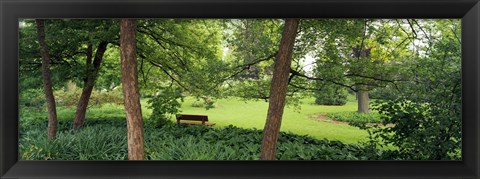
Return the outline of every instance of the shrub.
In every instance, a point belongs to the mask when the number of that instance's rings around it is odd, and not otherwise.
[[[215,103],[211,96],[201,96],[203,97],[197,97],[196,99],[197,100],[193,102],[191,106],[193,107],[197,107],[200,108],[205,107],[206,109],[215,108],[214,102]],[[200,102],[200,98],[203,100],[201,101]]]
[[[378,102],[374,107],[380,112],[385,123],[392,123],[397,124],[393,127],[379,128],[373,131],[380,136],[385,143],[390,144],[399,148],[395,153],[403,158],[414,160],[443,160],[460,159],[461,141],[461,134],[460,116],[454,113],[445,112],[450,109],[440,108],[434,104],[414,102],[406,100],[397,100]]]
[[[23,90],[20,92],[19,99],[19,104],[20,108],[28,108],[33,111],[38,112],[39,112],[46,109],[46,102],[44,94],[42,89],[26,89],[28,90]]]
[[[93,89],[89,101],[89,106],[100,106],[111,103],[116,104],[123,104],[123,94],[122,89],[115,89],[111,91],[100,91]],[[82,89],[75,86],[71,87],[71,86],[65,90],[59,90],[54,92],[55,97],[57,105],[69,108],[75,108],[82,93]]]
[[[361,113],[355,112],[351,111],[353,112],[344,112],[328,113],[327,116],[332,119],[339,121],[348,122],[371,123],[382,123],[383,121],[381,117],[381,114],[375,112],[369,113]]]
[[[324,85],[320,88],[323,90],[317,92],[316,91],[314,95],[315,97],[315,104],[322,105],[340,105],[338,106],[344,105],[347,103],[347,99],[348,93],[344,88],[338,86],[332,85]]]
[[[179,108],[182,106],[179,100],[183,102],[183,98],[181,90],[172,88],[160,88],[158,93],[151,98],[148,102],[150,104],[149,109],[153,109],[149,120],[152,122],[154,126],[162,126],[172,122],[169,120],[170,115],[174,115],[180,112]]]
[[[194,101],[191,105],[193,107],[201,108],[204,107],[204,103],[198,100]]]

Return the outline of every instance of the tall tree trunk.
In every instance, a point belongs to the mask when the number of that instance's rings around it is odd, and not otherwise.
[[[53,93],[52,84],[49,66],[50,62],[50,58],[48,53],[48,49],[47,45],[45,41],[45,28],[43,19],[36,19],[37,29],[37,35],[40,46],[40,54],[42,59],[42,63],[41,67],[42,71],[43,85],[48,108],[48,138],[53,140],[56,136],[57,128],[57,119],[55,99]]]
[[[144,160],[144,149],[143,126],[142,115],[138,87],[136,53],[136,19],[122,19],[120,25],[120,37],[122,77],[122,81],[124,98],[124,103],[126,114],[127,125],[128,141],[128,156],[129,160]]]
[[[269,102],[269,107],[265,126],[263,132],[263,136],[260,160],[274,160],[276,153],[276,145],[280,130],[282,117],[284,109],[288,83],[288,79],[291,66],[292,53],[300,19],[286,19],[278,54],[275,59],[274,71],[271,84]]]
[[[84,81],[84,86],[80,98],[78,102],[77,108],[73,125],[73,129],[78,129],[83,125],[85,118],[86,112],[91,94],[95,83],[95,81],[98,76],[98,72],[100,68],[100,65],[103,59],[103,56],[106,50],[108,43],[103,40],[98,46],[93,63],[93,68],[92,65],[92,47],[91,43],[88,47],[87,52],[86,67],[87,65],[86,73],[86,77]]]
[[[360,90],[355,93],[357,93],[358,109],[357,113],[366,113],[370,112],[369,107],[369,98],[368,93],[369,92]]]

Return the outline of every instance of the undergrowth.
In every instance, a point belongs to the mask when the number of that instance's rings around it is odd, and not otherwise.
[[[150,127],[146,124],[145,131],[145,152],[146,160],[259,160],[262,131],[255,129],[244,129],[232,126],[217,128],[199,125],[167,125],[160,127]],[[125,119],[117,118],[100,120],[87,120],[83,128],[76,131],[70,130],[71,122],[62,120],[59,124],[59,132],[56,139],[49,141],[46,135],[47,124],[43,122],[30,122],[27,127],[22,127],[20,133],[19,151],[21,160],[127,160],[127,144]],[[281,132],[278,143],[276,158],[280,160],[363,160],[374,159],[366,157],[365,152],[374,153],[379,151],[366,151],[364,147],[354,144],[347,144],[337,141],[330,141],[326,139],[319,140],[308,136],[302,136],[290,133]]]

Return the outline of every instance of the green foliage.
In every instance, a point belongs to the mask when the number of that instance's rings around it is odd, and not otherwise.
[[[126,128],[124,127],[113,126],[106,124],[90,126],[88,126],[76,132],[70,131],[62,131],[57,134],[57,138],[53,140],[49,140],[47,137],[46,127],[40,125],[36,128],[31,129],[22,133],[21,134],[19,145],[20,159],[23,160],[127,160],[127,145]]]
[[[368,132],[370,137],[361,153],[357,155],[356,148],[343,150],[351,145],[339,146],[331,141],[315,145],[298,142],[308,140],[302,137],[280,142],[278,158],[283,159],[440,159],[457,159],[461,150],[461,40],[460,20],[364,19],[303,19],[294,49],[292,69],[311,77],[291,73],[286,105],[300,108],[301,98],[309,97],[308,92],[317,91],[318,104],[345,104],[344,92],[340,86],[355,90],[369,91],[373,98],[388,100],[377,104],[380,114],[358,115],[354,113],[343,113],[329,114],[331,118],[350,122],[364,130],[305,119],[309,115],[324,110],[338,110],[331,106],[307,106],[308,114],[294,115],[286,111],[281,130],[289,130],[318,137],[329,137],[356,142]],[[197,105],[209,108],[223,97],[235,96],[245,99],[268,99],[273,60],[281,35],[282,19],[235,19],[231,20],[191,19],[148,19],[138,21],[137,46],[140,93],[145,97],[152,97],[150,101],[152,114],[146,121],[149,127],[160,127],[170,133],[158,133],[161,138],[153,138],[147,152],[151,159],[213,159],[218,154],[223,159],[258,159],[258,131],[242,133],[240,129],[214,129],[192,126],[169,126],[167,121],[178,112],[183,98],[180,91],[184,91],[194,97],[213,97]],[[108,137],[108,131],[121,137],[125,134],[111,132],[125,123],[108,123],[113,127],[99,127],[92,131],[84,130],[75,135],[85,135],[81,140],[91,140],[76,150],[68,147],[83,145],[67,143],[74,140],[68,131],[74,111],[70,108],[76,106],[81,89],[60,91],[70,80],[81,86],[85,77],[87,46],[92,45],[94,50],[101,40],[109,43],[94,91],[89,103],[95,107],[111,103],[121,103],[122,92],[113,90],[120,85],[118,38],[118,20],[88,20],[56,19],[46,21],[46,38],[51,57],[52,78],[57,98],[61,133],[57,143],[36,136],[45,134],[46,125],[45,102],[43,98],[39,51],[34,20],[21,20],[19,31],[20,124],[23,130],[21,135],[31,137],[22,149],[26,158],[45,159],[66,158],[99,159],[103,157],[92,154],[98,144],[102,150],[124,150],[123,146],[109,146],[89,137],[96,136],[95,130],[106,130],[101,140],[125,142],[121,139]],[[228,109],[216,103],[217,108],[210,110],[212,119],[218,119],[217,125],[260,126],[264,124],[266,107],[265,103]],[[124,114],[115,104],[108,110],[90,108],[87,123],[103,123],[105,119]],[[307,73],[301,60],[308,54],[313,57],[313,71]],[[85,156],[74,157],[77,153],[62,158],[56,151],[81,151]],[[375,149],[384,144],[398,148],[398,150],[383,151]],[[395,123],[395,126],[367,126],[371,122]],[[320,85],[312,80],[335,86],[321,91]],[[158,150],[159,146],[171,144],[172,150]],[[108,158],[124,159],[123,151],[119,155]],[[241,116],[232,113],[245,109]],[[155,137],[159,129],[151,130]],[[157,86],[171,86],[167,90]],[[317,124],[323,127],[319,133]],[[193,135],[185,137],[185,132]]]
[[[224,21],[225,37],[225,46],[228,50],[227,53],[229,68],[226,68],[232,73],[227,77],[228,91],[228,95],[243,98],[246,100],[268,100],[271,78],[273,71],[273,60],[278,49],[278,45],[281,37],[282,21],[278,19],[233,19]]]
[[[307,54],[314,58],[313,78],[310,79],[326,84],[343,86],[355,91],[361,90],[366,91],[382,88],[399,79],[399,70],[400,65],[408,51],[408,45],[413,43],[406,36],[413,32],[403,29],[410,21],[383,19],[306,19],[302,21],[300,36],[296,44],[295,53],[295,58],[302,59]],[[295,85],[312,90],[318,93],[322,93],[323,89],[318,87],[318,83],[309,83],[307,82]]]
[[[215,103],[214,99],[210,96],[202,96],[200,97],[196,97],[196,99],[191,105],[192,107],[203,108],[208,109],[215,108],[214,102]]]
[[[101,106],[105,104],[123,104],[123,94],[122,89],[117,89],[110,91],[100,91],[93,89],[89,101],[89,107],[96,106]],[[69,84],[67,88],[68,89],[55,91],[54,94],[56,98],[56,103],[60,106],[70,108],[74,108],[78,105],[78,101],[82,93],[82,89],[77,87],[73,84]]]
[[[145,126],[145,151],[147,160],[259,160],[262,131],[254,129],[244,129],[232,126],[221,128],[215,128],[199,125],[165,125],[161,127]],[[19,151],[21,160],[127,160],[126,134],[125,119],[116,119],[107,123],[107,121],[92,123],[87,122],[83,128],[76,132],[70,131],[60,132],[55,140],[47,140],[45,123],[36,123],[28,130],[21,130]],[[302,136],[289,133],[281,132],[278,145],[277,159],[282,160],[366,160],[369,159],[362,154],[366,152],[361,146],[356,145],[344,144],[338,141],[320,140],[306,136]],[[72,123],[60,123],[61,126],[68,126]]]
[[[395,89],[390,86],[386,85],[388,86],[384,88],[377,88],[370,91],[368,93],[370,99],[382,99],[384,100],[395,99],[397,98],[398,90]]]
[[[347,112],[338,112],[334,113],[328,113],[327,116],[332,119],[334,120],[346,122],[350,122],[367,123],[382,123],[383,121],[380,114],[375,112],[369,113],[348,112]]]
[[[229,95],[232,96],[239,97],[246,100],[252,100],[267,99],[269,95],[270,83],[270,79],[263,79],[255,80],[257,79],[252,79],[250,80],[245,80],[232,82],[232,86],[229,89]]]
[[[193,96],[221,96],[221,86],[224,77],[228,74],[226,70],[226,62],[222,60],[222,31],[218,20],[200,19],[149,19],[138,21],[137,45],[139,58],[139,83],[144,93],[156,93],[156,88],[158,85],[179,87]]]
[[[201,108],[205,106],[203,102],[197,99],[198,100],[196,100],[190,105],[193,107]]]
[[[358,141],[364,140],[367,136],[366,132],[357,128],[346,125],[341,125],[328,122],[318,121],[312,120],[309,116],[316,113],[323,112],[328,113],[332,112],[351,111],[355,111],[356,107],[356,103],[351,101],[356,98],[353,96],[349,96],[350,101],[344,106],[324,106],[312,104],[313,98],[301,99],[301,111],[296,112],[294,108],[286,106],[282,123],[282,130],[301,135],[308,135],[318,139],[325,138],[332,140],[338,140],[347,143],[358,143]],[[215,127],[222,127],[230,125],[245,128],[263,128],[265,123],[265,112],[268,108],[268,103],[263,101],[246,101],[236,98],[218,99],[215,104],[216,108],[208,109],[191,107],[191,103],[195,102],[195,98],[191,96],[186,96],[180,110],[186,114],[191,114],[208,115],[210,120],[216,123]],[[88,109],[86,115],[86,123],[114,118],[125,118],[124,106],[116,104],[105,104],[101,106],[93,106]],[[31,109],[20,106],[19,113],[20,122],[28,125],[20,125],[27,128],[32,121],[47,121],[47,114],[46,110],[39,112],[32,111]],[[60,122],[72,122],[75,114],[75,108],[68,108],[59,106],[57,109],[57,117]],[[152,110],[147,102],[149,98],[145,98],[141,100],[143,118],[145,122],[145,126],[150,125],[157,125],[155,120],[150,120]]]
[[[39,89],[32,89],[34,88],[21,91],[19,101],[19,105],[21,109],[29,110],[33,113],[37,113],[42,112],[46,110],[46,101],[44,95],[43,90]],[[78,104],[78,100],[82,92],[82,89],[77,87],[72,83],[67,83],[67,87],[61,90],[53,91],[56,99],[57,107],[75,108]],[[116,104],[120,105],[123,104],[123,95],[121,89],[117,89],[110,91],[99,91],[94,89],[90,97],[89,102],[89,107],[95,106],[96,107],[100,107],[106,104]]]
[[[118,20],[100,20],[70,19],[51,19],[45,21],[46,42],[48,47],[51,60],[50,66],[51,70],[51,76],[54,87],[58,89],[71,80],[80,85],[86,76],[85,71],[88,67],[86,64],[86,55],[87,47],[90,43],[93,48],[93,55],[96,49],[101,40],[110,43],[117,43],[119,29]],[[28,19],[20,21],[22,25],[19,29],[19,74],[21,89],[40,88],[42,84],[41,75],[41,62],[39,50],[39,45],[37,41],[36,25],[34,19]],[[104,60],[102,64],[109,64],[112,60]],[[110,78],[104,78],[104,83],[112,84],[107,80]],[[112,80],[117,80],[117,78],[112,78]],[[113,47],[109,44],[108,48]]]
[[[168,120],[171,116],[169,115],[174,115],[180,112],[179,108],[181,107],[181,102],[183,102],[183,97],[181,89],[172,88],[168,88],[170,87],[165,88],[159,87],[157,93],[147,102],[150,103],[149,109],[153,109],[149,120],[155,123],[154,126],[162,126],[172,122]]]
[[[273,58],[266,58],[272,56],[278,49],[278,43],[280,42],[282,25],[280,19],[234,19],[225,21],[225,28],[228,32],[225,36],[226,45],[229,49],[228,53],[231,55],[232,65],[236,66],[232,70],[238,73],[234,78],[238,80],[257,80],[262,79],[267,75],[271,75],[273,67]]]
[[[427,34],[426,41],[429,45],[417,47],[417,51],[412,55],[414,60],[405,62],[405,67],[401,69],[400,75],[409,80],[390,87],[384,90],[386,100],[377,102],[375,108],[382,115],[385,122],[394,123],[396,126],[372,129],[375,135],[387,144],[391,144],[399,149],[390,153],[406,159],[425,160],[438,160],[461,159],[461,144],[462,140],[461,133],[461,52],[459,20],[439,20],[434,22],[430,21],[422,22],[427,24],[424,28],[441,32],[434,34]]]
[[[387,123],[392,123],[396,125],[392,127],[380,128],[375,131],[387,143],[398,147],[398,154],[407,159],[418,160],[444,160],[459,159],[460,155],[454,155],[459,148],[460,140],[457,130],[460,130],[455,118],[451,118],[439,116],[434,106],[426,103],[418,103],[402,100],[396,101],[389,101],[377,104],[376,108],[380,113],[384,115],[383,120]]]
[[[40,112],[44,110],[45,108],[46,102],[43,90],[39,89],[26,89],[21,91],[20,90],[19,99],[19,104],[20,108],[28,108],[34,112]]]
[[[116,89],[121,87],[121,66],[119,58],[120,58],[120,49],[118,48],[114,45],[108,45],[103,57],[102,63],[99,70],[98,75],[95,81],[95,88],[100,89],[105,89],[109,91]],[[140,77],[139,78],[139,82],[141,82]]]
[[[322,85],[322,87],[320,87],[321,91],[318,91],[314,93],[315,99],[315,104],[322,105],[337,105],[341,106],[346,104],[347,100],[348,92],[342,87],[335,85]]]

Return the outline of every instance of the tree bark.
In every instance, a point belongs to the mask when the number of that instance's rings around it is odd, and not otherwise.
[[[40,53],[42,61],[41,69],[42,69],[43,86],[47,103],[48,113],[48,138],[53,140],[56,136],[57,130],[57,117],[55,99],[53,93],[52,84],[49,66],[50,62],[50,58],[48,53],[48,49],[47,45],[45,41],[45,28],[43,19],[36,19],[37,29],[37,35],[40,46]]]
[[[92,45],[88,46],[87,52],[86,67],[87,65],[86,73],[86,77],[84,81],[84,86],[78,103],[77,108],[73,125],[73,129],[81,128],[85,120],[86,111],[88,106],[89,101],[95,82],[95,81],[98,76],[98,72],[100,68],[100,65],[103,59],[103,56],[106,50],[108,43],[103,40],[98,46],[93,63],[93,68],[92,65]]]
[[[132,19],[122,19],[120,23],[120,44],[121,52],[120,50],[122,73],[122,80],[124,99],[124,103],[126,114],[127,125],[128,141],[128,156],[129,160],[144,160],[144,149],[143,126],[142,115],[139,94],[138,86],[136,54],[136,20]]]
[[[357,112],[360,113],[366,113],[370,112],[369,107],[369,99],[368,92],[366,91],[362,91],[360,90],[356,92],[357,94],[358,108]]]
[[[275,160],[276,150],[276,145],[280,130],[282,117],[284,109],[288,83],[288,80],[291,64],[292,53],[300,19],[286,19],[278,54],[275,59],[274,70],[270,89],[269,106],[266,122],[263,132],[263,136],[260,160]]]

